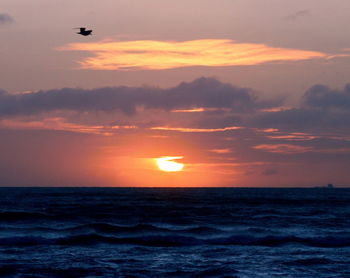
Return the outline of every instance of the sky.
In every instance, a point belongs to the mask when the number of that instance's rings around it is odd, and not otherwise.
[[[350,4],[348,0],[185,0],[98,0],[1,0],[0,8],[0,186],[167,186],[300,187],[321,186],[332,183],[338,186],[350,186],[350,37],[347,32]],[[79,26],[93,29],[92,37],[77,35]]]

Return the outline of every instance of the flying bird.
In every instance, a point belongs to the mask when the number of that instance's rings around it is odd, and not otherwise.
[[[85,27],[81,27],[79,28],[73,28],[76,29],[80,29],[80,32],[76,33],[84,36],[87,36],[92,35],[92,31],[94,30],[86,30],[86,29]]]

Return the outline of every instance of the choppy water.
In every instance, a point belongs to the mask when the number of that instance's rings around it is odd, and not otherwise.
[[[241,277],[318,277],[350,277],[350,189],[194,189],[162,188],[156,189],[114,188],[0,188],[0,277],[175,277]]]

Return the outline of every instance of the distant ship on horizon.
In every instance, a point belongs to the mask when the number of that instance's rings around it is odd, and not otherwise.
[[[331,189],[336,187],[334,185],[330,183],[330,184],[325,185],[327,186],[317,186],[314,188],[326,188]]]

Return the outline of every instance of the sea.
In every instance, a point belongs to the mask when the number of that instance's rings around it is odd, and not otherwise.
[[[0,188],[0,277],[75,277],[105,277],[136,278],[177,277],[260,278],[288,277],[343,278],[350,277],[350,188],[311,188],[305,189],[283,188]]]

